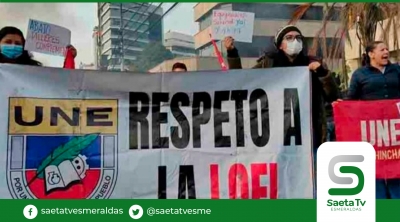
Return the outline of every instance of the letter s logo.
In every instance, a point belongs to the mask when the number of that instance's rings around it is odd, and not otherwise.
[[[363,189],[364,185],[364,175],[362,171],[358,167],[352,166],[341,166],[339,170],[341,173],[348,174],[355,174],[358,178],[358,183],[356,187],[352,188],[332,188],[327,191],[331,195],[356,195],[360,193]],[[343,162],[364,162],[364,156],[360,155],[340,155],[333,157],[329,163],[328,173],[330,178],[334,183],[339,184],[353,184],[353,179],[349,177],[338,177],[334,172],[334,168],[336,164]]]

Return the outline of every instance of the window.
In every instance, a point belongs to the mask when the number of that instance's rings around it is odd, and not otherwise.
[[[160,15],[153,14],[153,15],[149,17],[149,26],[152,28],[150,28],[148,37],[150,41],[153,41],[162,42],[163,36],[163,30],[162,19]]]
[[[336,8],[332,11],[332,15],[329,16],[331,17],[330,20],[333,21],[340,21],[341,12],[341,8]]]
[[[130,46],[135,47],[142,48],[148,45],[147,44],[147,43],[140,42],[136,40],[137,41],[135,41],[128,39],[124,39],[124,46],[127,47],[125,46]],[[119,46],[120,44],[120,39],[112,39],[111,42],[112,45],[115,46]]]
[[[148,23],[148,15],[146,14],[144,14],[140,11],[136,12],[132,12],[129,11],[125,12],[123,14],[124,19],[133,21],[142,23],[144,22]]]
[[[126,50],[124,51],[124,55],[134,57],[138,57],[141,53],[141,51]]]
[[[111,10],[111,16],[118,16],[119,18],[120,14],[120,10],[119,9],[111,8],[110,12]]]
[[[111,24],[114,26],[120,26],[121,23],[120,20],[114,19],[113,18]]]
[[[208,13],[199,21],[199,25],[200,31],[201,31],[207,28],[212,25],[212,15],[210,12]]]
[[[145,32],[148,28],[149,26],[147,24],[139,23],[141,22],[131,21],[124,21],[124,25],[125,29],[131,29],[136,31]]]
[[[172,46],[171,51],[173,51],[185,53],[190,53],[194,54],[195,52],[195,50],[190,48],[176,46]]]

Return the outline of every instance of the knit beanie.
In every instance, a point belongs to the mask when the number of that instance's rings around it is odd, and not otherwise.
[[[292,31],[295,31],[301,34],[299,35],[302,35],[301,31],[295,26],[293,25],[288,25],[282,28],[276,33],[274,42],[275,42],[276,47],[280,48],[279,47],[281,44],[283,40],[283,37],[288,33]]]

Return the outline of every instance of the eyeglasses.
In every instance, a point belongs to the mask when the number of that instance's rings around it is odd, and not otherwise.
[[[287,41],[291,42],[295,40],[296,39],[297,41],[301,41],[303,40],[303,36],[299,35],[293,36],[295,35],[286,35],[288,36],[284,36],[284,39]]]

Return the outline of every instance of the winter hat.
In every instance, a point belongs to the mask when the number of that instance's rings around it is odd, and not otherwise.
[[[297,26],[292,25],[288,25],[282,28],[276,33],[275,37],[274,42],[277,48],[278,47],[279,47],[283,40],[283,37],[288,33],[292,31],[295,31],[301,34],[299,35],[302,35],[301,31],[296,27]]]
[[[25,39],[23,33],[18,28],[10,26],[6,26],[8,27],[3,27],[0,31],[0,40],[4,38],[6,35],[11,34],[19,35],[21,36],[23,41],[23,46],[25,43]]]

